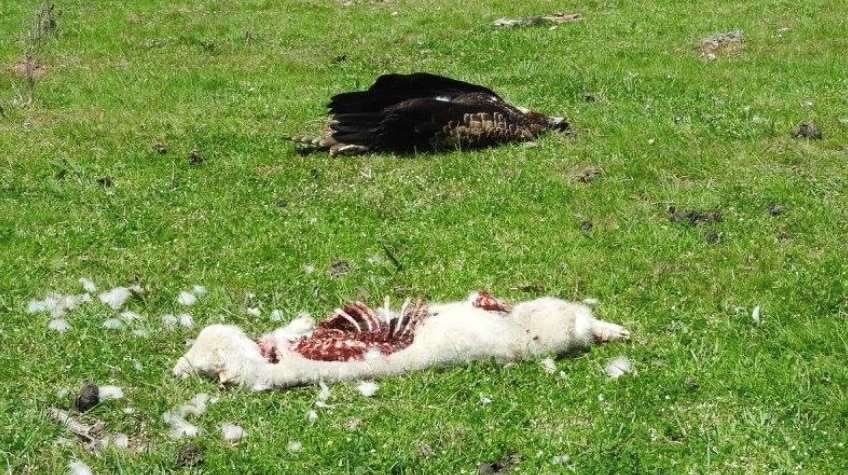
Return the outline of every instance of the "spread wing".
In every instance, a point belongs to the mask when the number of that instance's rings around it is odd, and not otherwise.
[[[409,75],[395,74],[381,75],[367,91],[360,91],[343,93],[333,96],[328,106],[332,115],[336,114],[377,112],[389,106],[413,99],[429,98],[448,102],[463,94],[476,93],[482,93],[500,99],[493,91],[485,87],[445,77],[427,73],[414,73]]]

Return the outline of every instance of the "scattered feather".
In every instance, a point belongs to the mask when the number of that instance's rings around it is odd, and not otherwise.
[[[96,292],[97,288],[95,284],[91,279],[84,277],[83,277],[78,280],[86,292],[92,293]]]
[[[142,371],[144,368],[143,364],[139,361],[134,359],[130,360],[132,361],[133,366],[136,371]]]
[[[270,317],[269,317],[271,321],[281,321],[283,316],[283,312],[279,309],[275,309],[270,313]]]
[[[556,372],[556,365],[555,361],[551,358],[546,358],[540,361],[544,369],[547,374],[552,374]]]
[[[68,475],[92,475],[93,473],[90,467],[84,463],[78,460],[74,460],[69,463],[68,468]]]
[[[630,360],[625,357],[621,356],[612,360],[606,365],[605,370],[606,374],[611,378],[615,379],[621,376],[626,373],[630,373],[632,370],[632,364]]]
[[[131,332],[133,336],[141,338],[147,337],[149,335],[149,331],[146,329],[135,329]]]
[[[132,290],[126,287],[120,286],[101,293],[98,297],[102,302],[114,310],[119,310],[132,295]]]
[[[761,308],[759,305],[755,306],[752,312],[752,318],[754,322],[758,325],[761,323]]]
[[[370,397],[374,395],[377,391],[379,389],[379,385],[377,383],[370,381],[363,381],[357,386],[357,390],[365,397]]]
[[[198,298],[193,293],[186,291],[180,291],[177,300],[178,303],[185,306],[191,306],[195,304]]]
[[[225,441],[229,443],[234,444],[238,443],[244,437],[245,433],[244,429],[240,426],[229,423],[224,423],[221,427],[222,434]]]
[[[31,314],[46,313],[50,313],[54,319],[64,317],[67,312],[72,310],[82,303],[90,301],[90,297],[88,294],[76,295],[68,295],[55,292],[49,292],[43,300],[33,300],[28,303],[27,311]]]
[[[287,445],[287,449],[289,453],[294,454],[301,451],[303,447],[302,443],[298,441],[294,440],[290,440]]]
[[[325,402],[331,395],[330,390],[327,384],[323,381],[319,381],[320,391],[316,397],[317,401],[321,402]]]
[[[103,322],[102,327],[108,329],[118,329],[122,328],[123,324],[124,323],[120,320],[116,318],[109,318]]]
[[[487,405],[491,403],[493,401],[489,398],[481,395],[480,400],[481,401],[479,401],[481,405]]]
[[[106,400],[113,399],[120,399],[124,397],[124,392],[120,387],[112,385],[108,385],[104,386],[99,386],[99,395],[101,402]]]
[[[57,318],[49,321],[48,327],[52,330],[59,331],[57,332],[63,333],[67,332],[71,327],[67,320],[63,318]]]
[[[315,266],[311,264],[308,264],[304,266],[304,273],[309,274],[315,273],[314,272],[315,270]]]
[[[248,307],[246,311],[248,315],[255,317],[260,317],[261,315],[261,309],[258,307]]]
[[[313,410],[311,410],[307,412],[307,420],[310,422],[314,422],[318,419],[318,415],[317,411]]]
[[[195,296],[202,296],[206,294],[207,290],[205,286],[201,285],[193,285],[192,290]]]
[[[319,400],[314,403],[315,407],[316,407],[329,410],[334,409],[335,406]]]
[[[191,415],[197,417],[202,415],[207,411],[208,404],[217,402],[217,398],[212,398],[208,393],[199,393],[193,397],[190,401],[180,406],[178,413],[183,417]]]
[[[163,415],[164,421],[171,426],[170,438],[179,439],[185,437],[193,437],[197,435],[199,431],[197,427],[187,422],[184,417],[183,417],[178,414],[171,411],[166,411]]]

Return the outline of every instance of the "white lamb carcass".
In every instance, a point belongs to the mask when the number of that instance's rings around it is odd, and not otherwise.
[[[202,330],[192,347],[175,365],[174,374],[184,377],[193,373],[210,375],[226,383],[243,385],[257,390],[343,380],[370,379],[433,367],[446,367],[493,358],[502,363],[528,359],[551,354],[566,354],[586,349],[594,342],[599,343],[629,338],[629,332],[621,326],[594,318],[588,306],[550,297],[545,297],[521,303],[511,308],[482,291],[471,294],[469,300],[426,306],[420,303],[397,312],[384,311],[380,317],[363,304],[352,304],[338,310],[310,333],[306,333],[307,321],[292,322],[299,331],[279,330],[253,340],[236,326],[212,325]]]

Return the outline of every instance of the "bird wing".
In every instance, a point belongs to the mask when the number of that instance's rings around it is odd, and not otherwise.
[[[367,91],[360,91],[343,93],[333,96],[328,106],[332,114],[376,112],[395,104],[412,99],[427,98],[448,102],[463,94],[474,93],[480,93],[487,94],[500,99],[495,92],[485,87],[462,81],[428,73],[414,73],[409,75],[397,74],[381,75]]]
[[[413,151],[440,148],[485,146],[506,141],[531,139],[542,127],[535,128],[525,120],[509,106],[501,101],[482,100],[474,103],[460,102],[450,102],[429,98],[409,99],[376,112],[363,112],[341,113],[334,116],[335,121],[331,126],[334,132],[332,136],[338,142],[361,145],[373,150]]]

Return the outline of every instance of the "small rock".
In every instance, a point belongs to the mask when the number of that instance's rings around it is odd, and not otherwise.
[[[586,220],[586,221],[581,222],[580,227],[581,231],[586,232],[590,231],[593,227],[593,223],[590,221]]]
[[[103,176],[105,177],[101,177],[96,180],[97,183],[105,188],[108,188],[113,186],[113,182],[111,178],[108,176]]]
[[[75,408],[80,412],[86,412],[95,406],[100,403],[99,390],[97,385],[87,379],[83,384],[75,400]]]
[[[282,208],[286,207],[288,204],[286,200],[285,199],[281,199],[276,202],[277,207]]]
[[[822,139],[822,133],[820,129],[815,125],[810,123],[802,123],[797,127],[793,129],[792,134],[793,138],[804,138],[809,139],[818,140]]]
[[[166,154],[167,152],[167,147],[164,143],[158,142],[157,142],[152,145],[152,148],[156,153],[161,154]]]
[[[595,102],[597,101],[597,97],[596,93],[590,92],[583,92],[581,96],[582,100],[585,102]]]
[[[182,447],[177,455],[175,463],[178,467],[185,468],[195,467],[203,464],[204,460],[201,448],[194,444],[190,443]]]

